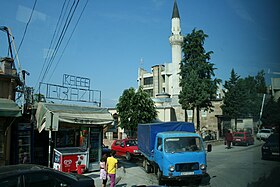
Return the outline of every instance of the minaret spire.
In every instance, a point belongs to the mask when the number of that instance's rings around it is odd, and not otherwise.
[[[174,2],[173,11],[172,18],[180,18],[179,14],[179,10],[178,9],[176,0]]]

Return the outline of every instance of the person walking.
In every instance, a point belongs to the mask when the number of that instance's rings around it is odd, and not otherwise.
[[[116,173],[118,161],[115,157],[116,151],[114,150],[111,151],[111,156],[107,158],[106,166],[106,170],[109,176],[110,180],[110,187],[115,187],[116,179]]]
[[[230,131],[229,129],[225,135],[225,140],[227,147],[225,148],[230,149],[231,148],[231,144],[233,140],[233,136],[231,132]]]
[[[106,167],[107,158],[106,154],[104,154],[101,159],[100,162],[100,178],[102,181],[102,187],[106,187],[107,179],[108,181]]]

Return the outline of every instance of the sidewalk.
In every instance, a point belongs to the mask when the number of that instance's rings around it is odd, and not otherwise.
[[[96,187],[100,187],[102,186],[102,182],[100,178],[99,179],[100,175],[99,169],[98,171],[94,171],[89,173],[82,174],[88,176],[94,179],[94,182]],[[125,169],[122,167],[121,167],[117,169],[116,176],[116,184],[119,183],[119,182],[123,177],[125,174]],[[110,180],[108,179],[106,187],[107,186],[109,187],[110,185]]]

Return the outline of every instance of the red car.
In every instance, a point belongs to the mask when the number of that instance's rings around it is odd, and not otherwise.
[[[252,134],[248,132],[236,132],[234,133],[233,134],[233,140],[232,144],[235,145],[244,145],[248,146],[249,145],[253,145],[254,143],[254,138]]]
[[[124,156],[127,160],[131,160],[132,157],[136,157],[141,155],[141,154],[138,148],[138,141],[135,139],[124,139],[122,140],[115,140],[111,146],[111,150],[115,150],[116,152],[116,156]]]

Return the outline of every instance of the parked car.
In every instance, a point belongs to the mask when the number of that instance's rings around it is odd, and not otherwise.
[[[66,173],[55,170],[44,166],[29,164],[21,164],[17,165],[9,165],[0,167],[0,187],[9,187],[13,186],[22,187],[62,187],[60,186],[67,187],[94,187],[94,180],[87,176],[70,173]]]
[[[262,159],[271,159],[273,158],[280,159],[279,148],[279,133],[275,133],[275,134],[270,135],[266,141],[263,145],[261,150],[262,152]]]
[[[273,135],[273,133],[272,129],[262,129],[257,133],[256,138],[260,140],[266,140],[272,133]]]
[[[233,140],[232,142],[233,146],[238,145],[244,145],[248,146],[249,145],[253,145],[254,143],[254,138],[252,134],[248,132],[237,132],[233,133]]]
[[[127,160],[131,160],[132,157],[137,157],[141,155],[141,154],[138,148],[138,141],[135,139],[124,139],[120,140],[115,140],[111,146],[111,149],[116,151],[116,156],[124,156]]]

